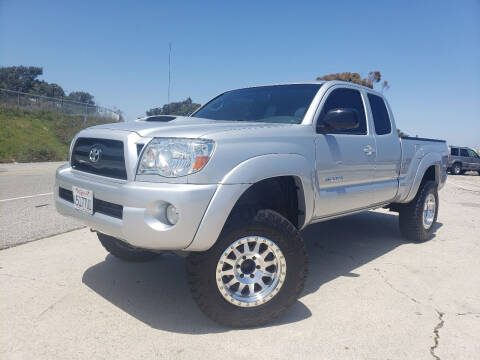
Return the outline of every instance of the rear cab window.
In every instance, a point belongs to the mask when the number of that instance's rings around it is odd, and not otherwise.
[[[452,147],[451,150],[451,152],[450,152],[452,156],[459,156],[459,149],[457,148]]]
[[[391,133],[391,122],[386,105],[383,98],[374,94],[368,93],[367,95],[372,113],[374,122],[375,132],[378,135],[385,135]]]

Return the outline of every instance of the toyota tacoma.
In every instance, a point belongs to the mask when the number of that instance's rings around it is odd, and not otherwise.
[[[78,132],[71,144],[69,163],[57,169],[55,189],[56,207],[61,214],[76,218],[94,230],[105,249],[114,256],[127,261],[144,261],[153,259],[165,251],[179,251],[187,254],[186,264],[188,281],[193,296],[200,309],[213,320],[231,327],[260,326],[282,315],[300,297],[307,274],[307,253],[300,231],[310,224],[382,207],[398,212],[400,230],[405,238],[417,242],[428,241],[434,231],[439,207],[438,191],[445,185],[448,160],[448,149],[445,141],[410,137],[399,138],[391,109],[383,95],[369,88],[340,81],[327,81],[251,87],[224,92],[201,107],[189,116],[157,116],[128,122],[95,126]]]

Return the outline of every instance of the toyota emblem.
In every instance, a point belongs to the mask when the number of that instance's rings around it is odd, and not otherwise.
[[[89,158],[92,163],[96,163],[99,161],[102,151],[99,147],[95,146],[93,146],[90,150],[89,154]]]

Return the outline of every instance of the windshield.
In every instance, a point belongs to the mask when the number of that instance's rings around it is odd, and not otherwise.
[[[202,108],[191,116],[196,117],[217,120],[244,121],[275,123],[283,123],[300,124],[310,104],[322,84],[294,84],[292,85],[282,85],[268,86],[240,89],[227,92],[213,99]]]

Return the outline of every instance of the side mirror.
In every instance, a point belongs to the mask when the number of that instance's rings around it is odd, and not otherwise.
[[[317,125],[317,131],[320,133],[327,133],[330,131],[342,131],[355,129],[359,127],[358,112],[356,109],[346,108],[340,108],[336,109],[333,109],[327,112]]]

